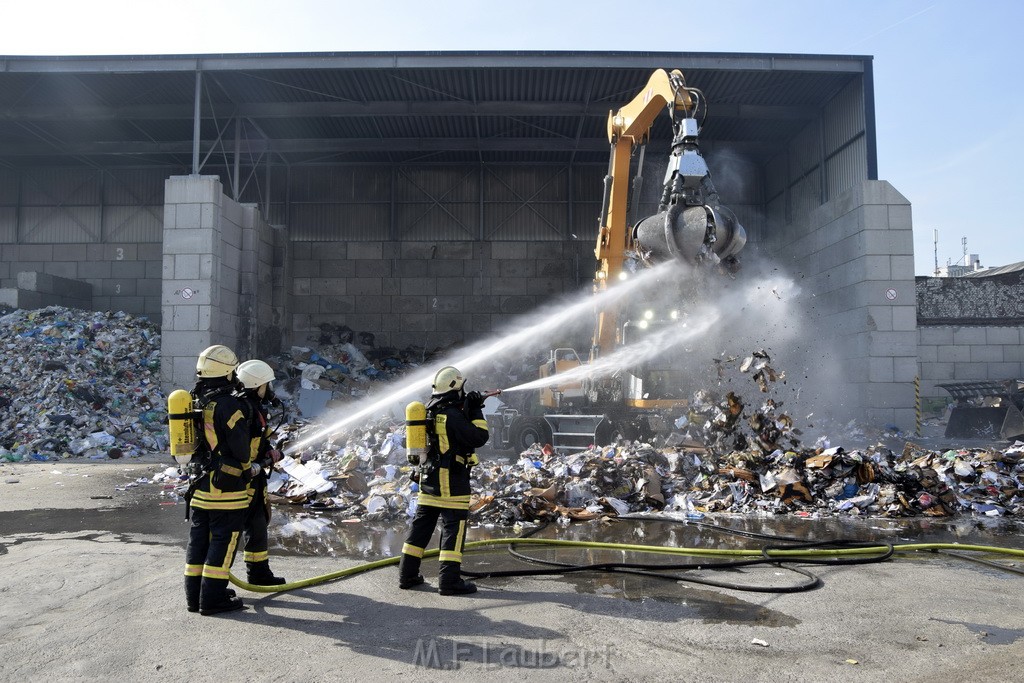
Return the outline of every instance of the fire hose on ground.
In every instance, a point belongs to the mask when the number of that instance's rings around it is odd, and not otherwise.
[[[475,571],[463,569],[462,575],[480,579],[490,578],[559,575],[582,572],[617,572],[741,591],[773,593],[790,593],[812,590],[822,585],[821,579],[808,570],[793,565],[852,565],[885,562],[898,555],[927,551],[981,562],[1013,573],[1024,573],[1012,567],[979,559],[963,553],[982,553],[1024,558],[1024,550],[997,546],[939,542],[896,544],[870,541],[829,540],[809,543],[797,538],[740,531],[704,522],[666,518],[628,517],[623,519],[689,524],[771,541],[756,549],[736,549],[676,547],[540,538],[532,537],[547,525],[541,526],[521,536],[479,540],[465,543],[465,550],[505,546],[515,558],[548,567],[543,569],[520,569],[493,571]],[[528,546],[601,550],[695,558],[739,558],[712,562],[667,563],[609,562],[582,564],[544,560],[526,555],[516,550],[516,546]],[[762,586],[720,581],[675,572],[688,572],[710,570],[729,570],[760,565],[786,569],[802,575],[803,579],[791,585]],[[400,557],[392,556],[283,585],[263,586],[250,584],[231,574],[230,581],[239,588],[258,593],[278,593],[309,587],[398,564]],[[438,556],[439,549],[424,551],[424,559]]]

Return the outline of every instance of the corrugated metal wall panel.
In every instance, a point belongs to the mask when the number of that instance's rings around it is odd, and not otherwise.
[[[370,201],[390,201],[392,169],[386,167],[368,166],[313,167],[295,167],[290,173],[290,201],[295,202]],[[289,178],[283,173],[272,174],[271,185],[283,187]],[[273,194],[280,196],[279,192]]]
[[[571,233],[567,227],[568,217],[566,202],[524,204],[520,202],[489,203],[484,205],[484,240],[530,241],[561,241],[569,238]]]
[[[725,203],[735,214],[740,224],[744,229],[747,235],[748,243],[759,242],[765,240],[765,212],[761,205],[732,203]]]
[[[54,206],[59,205],[70,206],[99,205],[101,200],[101,173],[91,169],[69,168],[33,168],[22,171],[22,203],[26,206]]]
[[[164,192],[164,182],[168,176],[166,169],[125,169],[106,171],[102,182],[103,190],[103,204],[109,206],[136,206],[141,205],[154,206],[159,205],[162,211]]]
[[[864,134],[866,125],[865,121],[864,102],[861,79],[856,79],[849,84],[834,98],[826,105],[823,112],[824,118],[824,130],[825,154],[830,155],[853,139]]]
[[[790,182],[793,182],[805,174],[813,171],[819,164],[822,157],[820,150],[820,129],[819,122],[815,121],[805,127],[801,131],[789,144],[790,160],[789,168],[791,175]]]
[[[19,184],[19,176],[18,172],[12,169],[0,168],[0,206],[15,206],[18,204]]]
[[[794,184],[791,192],[792,196],[791,200],[792,212],[794,216],[804,215],[821,205],[820,196],[820,176],[816,173],[812,173]]]
[[[572,197],[575,202],[593,202],[599,205],[603,195],[603,179],[607,171],[607,167],[586,166],[588,167],[574,167],[572,171],[573,180]]]
[[[490,166],[484,169],[484,202],[525,201],[545,202],[550,201],[566,202],[568,170],[564,167],[536,167]]]
[[[399,240],[413,240],[463,241],[479,239],[479,206],[477,202],[460,204],[447,202],[440,206],[430,203],[405,203],[396,205],[396,223]]]
[[[286,222],[291,241],[345,241],[390,240],[389,227],[390,206],[387,204],[331,203],[292,204],[290,216]]]
[[[773,158],[767,165],[764,171],[765,193],[766,199],[772,199],[783,194],[789,183],[788,160],[787,155],[781,154]]]
[[[17,207],[12,207],[0,206],[0,243],[12,243],[16,242],[17,236]]]
[[[828,183],[828,196],[834,198],[843,192],[867,179],[867,140],[862,136],[826,162],[826,167]]]
[[[21,210],[21,223],[19,227],[19,243],[92,243],[101,241],[100,220],[101,209],[97,206],[65,206],[61,207],[47,206],[24,206]]]
[[[163,223],[163,204],[148,206],[105,206],[102,213],[103,235],[102,239],[104,243],[122,242],[127,243],[157,243],[162,242]]]
[[[774,245],[782,237],[781,230],[787,225],[786,194],[781,194],[769,201],[766,207],[766,223],[768,227],[765,234],[765,242]]]
[[[461,167],[400,168],[396,176],[395,198],[397,202],[418,201],[426,200],[449,202],[479,202],[479,187],[480,179],[478,166]]]
[[[593,202],[577,202],[573,204],[571,234],[576,234],[576,239],[585,241],[589,243],[596,243],[597,233],[598,233],[601,208],[600,201]]]

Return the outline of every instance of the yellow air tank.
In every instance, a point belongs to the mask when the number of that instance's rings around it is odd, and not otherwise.
[[[421,402],[415,401],[408,404],[406,408],[406,443],[407,457],[410,463],[416,463],[423,464],[426,458],[427,451],[426,406]]]
[[[172,392],[167,398],[170,452],[179,465],[187,465],[190,461],[198,446],[199,438],[191,394],[185,390],[179,389]]]

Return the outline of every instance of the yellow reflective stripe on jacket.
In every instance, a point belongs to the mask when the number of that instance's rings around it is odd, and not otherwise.
[[[236,410],[229,419],[227,423],[227,427],[229,431],[234,428],[235,424],[240,420],[245,418],[241,410]]]
[[[435,432],[438,437],[438,443],[440,454],[447,453],[450,448],[450,445],[446,428],[446,415],[440,414],[435,417]]]
[[[206,487],[200,487],[195,490],[190,504],[196,508],[210,510],[230,510],[247,508],[252,494],[247,488],[241,491],[224,491],[214,486],[212,482],[212,473],[206,480]]]
[[[450,472],[448,468],[442,468],[444,467],[438,469],[438,478],[441,497],[446,498],[451,498],[450,477]]]
[[[477,427],[489,432],[487,423],[485,419],[481,418],[482,419],[476,419],[472,420],[472,424]]]
[[[242,469],[221,463],[218,469],[226,474],[236,477],[241,477],[243,473]]]
[[[216,403],[211,401],[203,409],[203,418],[204,430],[208,446],[215,453],[219,443],[214,424],[213,416]]]
[[[470,495],[443,497],[430,495],[421,491],[418,495],[417,501],[418,505],[424,505],[441,508],[450,509],[464,509],[468,510],[470,501]]]
[[[228,500],[204,500],[194,497],[191,503],[192,507],[205,510],[243,510],[248,507],[248,503],[245,498],[240,501]]]

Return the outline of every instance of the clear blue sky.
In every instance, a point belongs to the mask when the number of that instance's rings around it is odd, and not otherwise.
[[[714,2],[634,0],[627,2],[560,0],[389,2],[333,0],[179,0],[170,3],[141,0],[46,1],[12,0],[5,8],[0,34],[0,53],[12,55],[78,55],[341,51],[547,50],[749,52],[871,55],[874,59],[879,174],[913,203],[916,274],[930,274],[935,264],[934,230],[938,230],[938,263],[957,262],[963,255],[961,240],[990,267],[1024,260],[1024,221],[1016,205],[1024,153],[1024,50],[1024,2],[1016,0],[886,0],[718,0]]]

